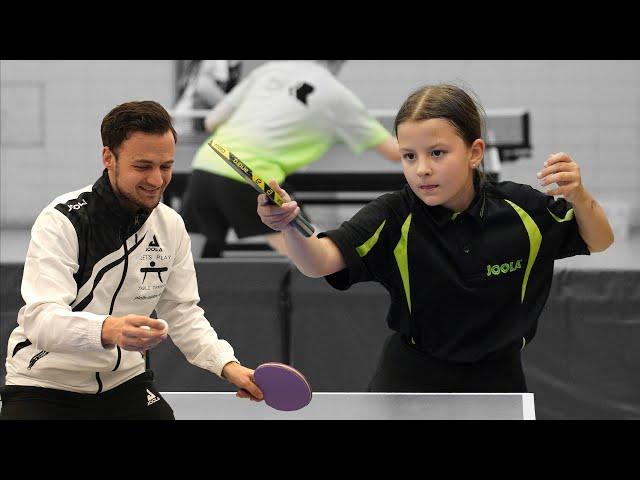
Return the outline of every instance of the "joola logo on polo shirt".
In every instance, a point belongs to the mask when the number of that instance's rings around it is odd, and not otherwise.
[[[521,261],[523,260],[519,259],[515,261],[511,261],[508,263],[504,263],[500,265],[487,265],[487,277],[494,275],[495,276],[505,273],[510,273],[522,268]]]
[[[84,198],[82,201],[75,204],[72,204],[68,205],[69,212],[74,209],[77,210],[84,206],[88,204]]]

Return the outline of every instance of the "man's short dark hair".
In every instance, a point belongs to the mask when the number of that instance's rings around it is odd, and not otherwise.
[[[117,151],[121,144],[134,132],[141,132],[162,135],[168,131],[172,132],[175,141],[177,142],[177,134],[172,125],[169,113],[158,103],[154,101],[133,101],[118,105],[109,112],[104,118],[101,125],[101,134],[103,145],[107,147],[117,155]]]

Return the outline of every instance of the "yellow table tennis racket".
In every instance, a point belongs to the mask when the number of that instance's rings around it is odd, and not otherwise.
[[[212,141],[207,144],[232,168],[245,179],[245,181],[257,191],[266,195],[272,203],[278,206],[282,205],[283,201],[277,192],[267,183],[261,178],[247,165],[226,148]],[[303,236],[307,237],[311,237],[315,230],[312,225],[300,212],[291,223],[298,229]]]

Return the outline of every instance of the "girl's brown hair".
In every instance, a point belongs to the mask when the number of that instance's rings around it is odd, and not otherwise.
[[[444,118],[455,128],[459,135],[469,147],[477,138],[483,138],[486,122],[486,114],[480,103],[472,98],[470,94],[461,88],[451,84],[426,85],[412,93],[401,106],[394,121],[394,132],[397,138],[397,129],[400,124],[407,121],[418,121],[436,118]],[[473,176],[482,183],[485,179],[484,170],[475,170]]]

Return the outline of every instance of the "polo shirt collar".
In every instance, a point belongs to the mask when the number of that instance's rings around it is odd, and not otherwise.
[[[482,223],[486,214],[486,191],[485,184],[479,185],[475,183],[475,195],[469,207],[464,211],[459,213],[458,215],[466,214],[474,218],[477,222]],[[435,222],[437,226],[441,227],[450,222],[457,216],[453,211],[440,205],[434,206],[429,206],[417,199],[428,216]]]
[[[488,186],[484,183],[481,185],[476,185],[476,193],[472,202],[468,208],[464,213],[466,213],[480,223],[484,221],[487,213],[486,202],[487,192],[486,187]]]

